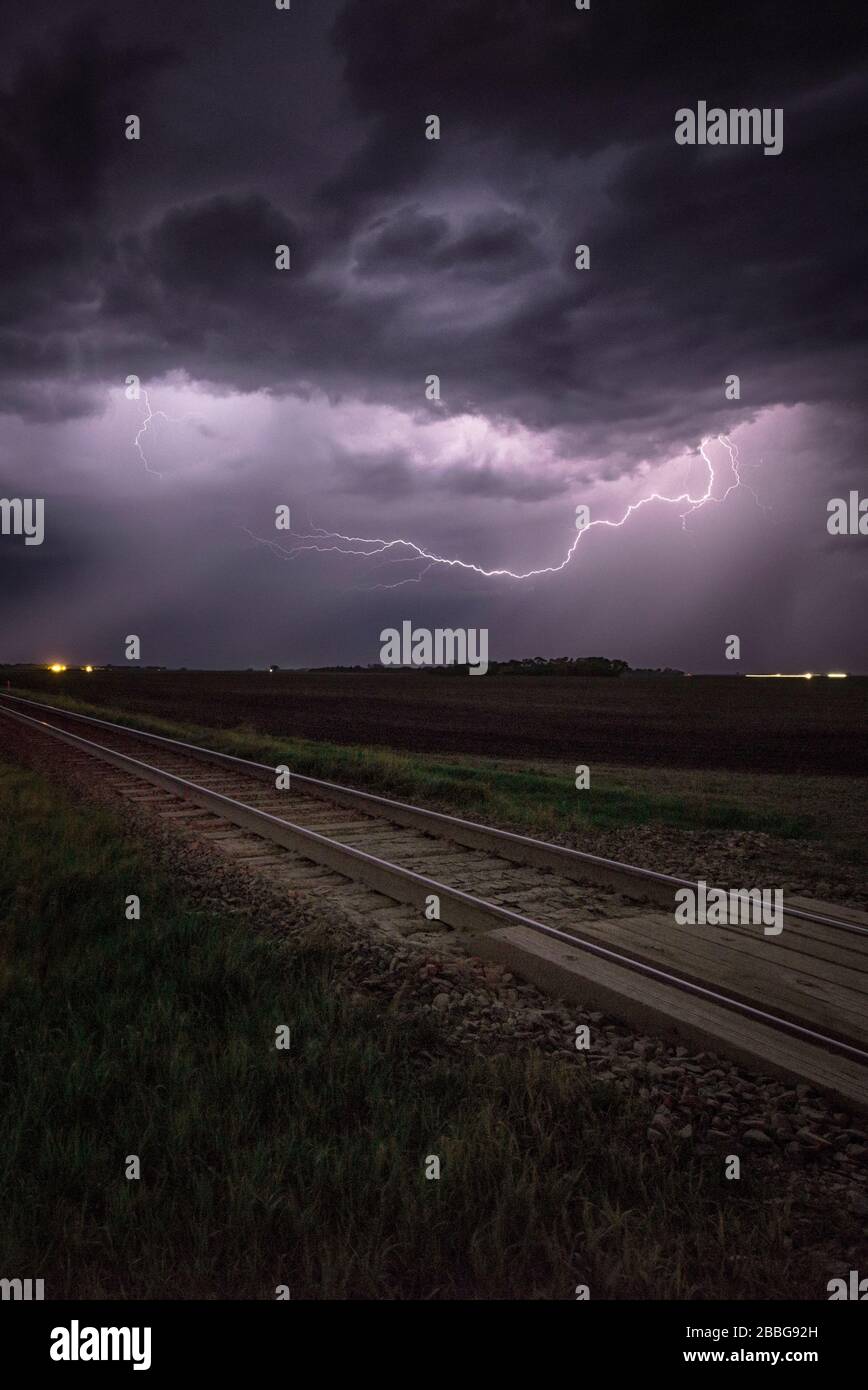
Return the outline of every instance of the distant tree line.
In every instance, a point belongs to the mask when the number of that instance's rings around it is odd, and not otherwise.
[[[530,658],[516,659],[504,662],[490,662],[489,670],[500,674],[546,676],[550,675],[563,676],[585,676],[618,677],[630,669],[628,663],[622,660],[595,656],[580,658],[561,657],[547,658],[538,656]]]
[[[488,674],[544,676],[571,676],[616,678],[624,675],[648,677],[659,676],[683,676],[683,671],[670,668],[644,668],[632,669],[626,661],[596,656],[578,658],[564,657],[548,658],[537,656],[489,663]],[[468,667],[464,665],[413,667],[385,667],[378,663],[366,665],[334,666],[311,668],[322,673],[343,672],[380,673],[413,671],[424,675],[457,677],[467,675]]]

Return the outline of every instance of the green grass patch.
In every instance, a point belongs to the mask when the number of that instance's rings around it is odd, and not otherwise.
[[[858,779],[811,777],[801,781],[768,774],[701,772],[692,770],[592,767],[590,789],[577,791],[573,768],[549,764],[519,764],[508,760],[412,755],[367,745],[356,746],[272,736],[245,725],[230,730],[194,725],[85,702],[52,692],[49,703],[206,746],[271,765],[286,761],[291,770],[538,836],[561,835],[580,837],[589,827],[604,830],[656,824],[691,830],[761,832],[782,840],[814,839],[846,861],[862,862],[865,853],[863,828],[868,796]],[[39,699],[43,695],[21,689],[10,692]]]
[[[5,1197],[0,1225],[0,1274],[45,1279],[47,1298],[273,1298],[276,1285],[289,1284],[293,1298],[573,1297],[576,1284],[588,1283],[593,1297],[772,1297],[824,1286],[825,1273],[812,1257],[785,1249],[786,1207],[768,1199],[749,1173],[737,1184],[724,1182],[721,1162],[698,1161],[688,1142],[657,1151],[646,1141],[647,1103],[592,1080],[581,1059],[451,1057],[426,1025],[409,1026],[335,988],[341,957],[304,931],[283,941],[188,906],[177,880],[145,857],[107,812],[78,806],[45,780],[0,764],[0,1177]],[[142,921],[124,919],[127,894],[142,898]],[[433,1153],[442,1161],[440,1181],[425,1180],[425,1159]],[[275,1027],[292,1028],[291,1050],[274,1049]],[[124,1164],[131,1153],[141,1159],[141,1180],[126,1180]]]

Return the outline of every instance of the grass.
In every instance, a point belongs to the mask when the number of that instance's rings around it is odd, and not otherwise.
[[[78,806],[50,782],[0,764],[0,1182],[6,1197],[0,1222],[0,1275],[45,1279],[49,1298],[272,1298],[283,1283],[295,1298],[571,1298],[581,1282],[594,1297],[785,1297],[826,1284],[819,1257],[786,1249],[786,1204],[765,1195],[759,1174],[727,1184],[720,1161],[699,1160],[686,1142],[655,1149],[646,1141],[647,1103],[592,1080],[581,1059],[453,1056],[427,1025],[400,1024],[384,1010],[336,989],[341,957],[303,930],[282,940],[189,906],[175,875],[145,857],[106,811]],[[142,899],[142,921],[126,921],[123,903],[130,892]],[[424,1163],[432,1153],[442,1161],[440,1181],[425,1180]],[[292,1028],[291,1050],[274,1049],[275,1027]],[[130,1154],[141,1158],[141,1180],[124,1177]]]
[[[47,702],[273,765],[284,761],[296,772],[349,784],[362,789],[539,836],[563,835],[578,837],[589,828],[606,830],[655,824],[690,830],[762,832],[782,841],[813,840],[844,863],[866,863],[864,828],[868,797],[862,778],[808,776],[795,778],[771,774],[593,765],[590,788],[578,792],[573,768],[550,763],[402,753],[367,745],[356,746],[269,736],[243,724],[232,730],[186,724],[50,693]],[[41,700],[45,694],[20,689],[13,692]]]

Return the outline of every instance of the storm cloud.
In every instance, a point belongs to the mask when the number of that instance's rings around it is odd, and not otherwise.
[[[158,0],[144,12],[12,1],[16,37],[3,56],[0,101],[0,275],[0,406],[7,426],[0,467],[4,496],[45,495],[47,536],[39,560],[2,540],[4,655],[23,660],[74,635],[98,659],[112,659],[130,593],[150,626],[157,660],[189,665],[373,660],[371,635],[404,603],[467,626],[491,621],[493,656],[592,647],[643,663],[722,668],[723,634],[750,622],[755,661],[866,665],[858,611],[865,585],[860,538],[828,538],[824,502],[858,481],[864,447],[866,42],[860,9],[615,1],[580,12],[559,0],[453,0],[411,7],[399,0],[335,0],[288,10]],[[566,571],[523,585],[407,564],[407,585],[380,563],[304,552],[285,564],[272,545],[274,505],[290,503],[298,523],[353,536],[411,536],[431,552],[516,568],[556,565],[571,542],[576,502],[617,521],[646,492],[699,495],[706,482],[698,445],[723,433],[738,443],[748,485],[683,523],[678,509],[654,503],[619,531],[590,535]],[[677,146],[674,112],[701,99],[722,107],[781,107],[784,150],[770,160],[755,146]],[[240,634],[221,618],[237,601],[273,615]],[[679,597],[678,567],[691,576],[698,547],[705,567],[689,601]],[[195,622],[169,601],[172,586],[198,598]],[[79,593],[75,619],[57,617],[50,599]],[[149,405],[123,396],[128,376],[141,379]],[[141,116],[142,140],[124,139],[128,113]],[[719,496],[733,479],[717,445]],[[291,247],[291,271],[274,267],[279,244]],[[424,138],[429,115],[440,118],[440,140]],[[723,391],[731,373],[741,378],[738,400]],[[578,244],[590,249],[589,269],[574,264]]]

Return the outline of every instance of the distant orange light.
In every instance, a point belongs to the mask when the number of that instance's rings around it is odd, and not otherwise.
[[[87,665],[82,669],[87,673],[92,673],[94,669],[92,665]]]
[[[67,669],[66,665],[59,663],[54,663],[50,665],[49,670],[53,673],[64,673]]]

